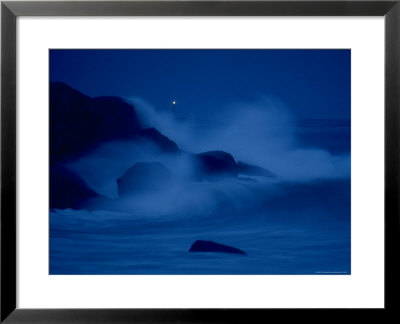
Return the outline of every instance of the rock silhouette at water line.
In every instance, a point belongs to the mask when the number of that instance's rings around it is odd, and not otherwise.
[[[227,253],[236,254],[247,255],[245,252],[237,248],[230,246],[214,242],[213,241],[197,240],[192,245],[189,250],[189,252],[212,252]]]

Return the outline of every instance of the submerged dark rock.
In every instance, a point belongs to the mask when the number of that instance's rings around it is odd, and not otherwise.
[[[50,82],[50,154],[51,162],[54,163],[78,156],[92,149],[105,141],[127,139],[132,139],[141,129],[134,107],[119,97],[103,97],[91,98],[65,84],[60,82]]]
[[[213,241],[197,240],[192,245],[189,250],[189,252],[212,252],[227,253],[236,254],[247,255],[245,252],[237,248],[230,246],[214,242]]]
[[[118,190],[119,196],[124,196],[124,195],[137,192],[144,193],[152,191],[155,191],[166,188],[169,183],[171,176],[170,172],[160,163],[156,162],[140,162],[142,163],[137,163],[127,170],[121,177],[117,179]]]

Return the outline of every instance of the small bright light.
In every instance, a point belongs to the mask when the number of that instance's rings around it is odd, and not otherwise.
[[[176,103],[175,99],[173,102],[172,100],[172,104],[175,105]]]

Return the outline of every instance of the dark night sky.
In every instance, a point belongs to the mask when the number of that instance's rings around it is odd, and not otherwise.
[[[124,97],[140,97],[153,105],[158,109],[170,109],[172,100],[177,100],[179,109],[184,111],[186,116],[206,117],[214,111],[238,102],[255,101],[261,94],[280,99],[297,118],[350,118],[350,65],[351,57],[350,50],[50,50],[50,81],[61,81],[90,96],[99,96],[112,95]]]

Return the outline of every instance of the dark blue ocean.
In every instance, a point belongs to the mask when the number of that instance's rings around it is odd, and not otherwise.
[[[197,181],[180,181],[187,165],[181,160],[164,155],[151,155],[143,148],[137,153],[137,145],[121,141],[108,143],[78,159],[65,163],[65,167],[81,176],[92,189],[107,197],[78,208],[51,208],[50,213],[50,274],[110,274],[114,275],[163,274],[245,274],[296,275],[351,274],[350,120],[304,119],[281,125],[271,125],[270,130],[263,138],[249,138],[249,142],[243,142],[229,131],[214,137],[211,125],[207,125],[207,139],[203,142],[194,137],[187,141],[167,129],[163,133],[176,141],[183,151],[191,150],[197,153],[210,149],[223,149],[233,154],[236,159],[252,164],[260,165],[274,173],[274,177],[244,176],[227,177]],[[143,159],[163,164],[175,175],[165,188],[135,192],[121,200],[116,193],[116,179],[132,164]],[[195,240],[209,240],[241,249],[247,255],[209,252],[187,252]],[[192,129],[202,128],[202,122],[185,123]],[[245,149],[258,151],[255,156]]]

